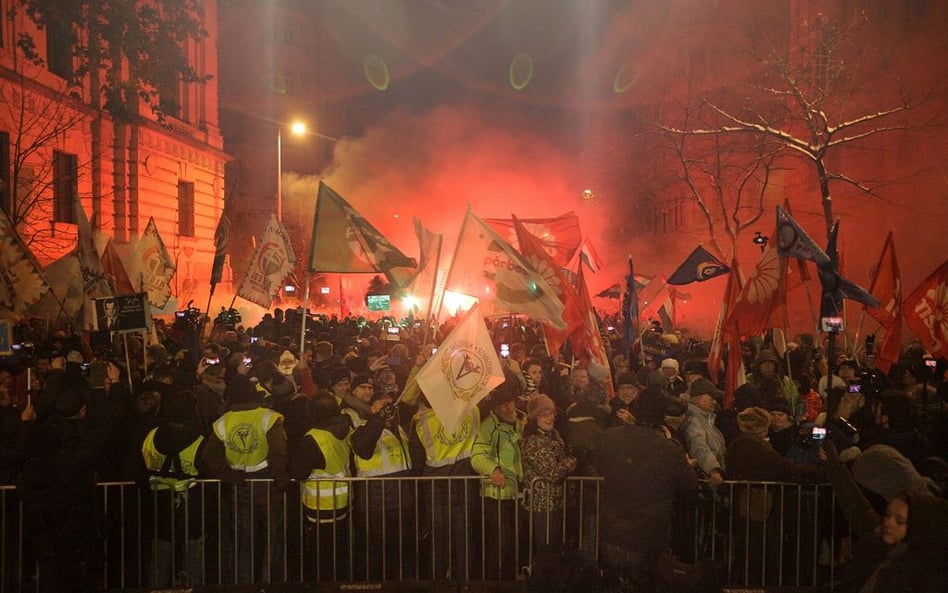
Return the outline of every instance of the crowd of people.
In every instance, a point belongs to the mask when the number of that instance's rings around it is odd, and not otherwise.
[[[157,328],[149,345],[118,335],[91,341],[60,331],[48,336],[27,321],[17,327],[18,352],[2,360],[0,376],[0,483],[15,484],[27,508],[27,533],[48,590],[70,591],[81,581],[83,541],[99,530],[91,516],[97,482],[134,481],[176,506],[198,478],[213,478],[234,485],[234,544],[240,557],[251,557],[252,530],[262,517],[275,542],[283,526],[266,494],[299,480],[299,501],[307,523],[307,553],[327,555],[331,567],[349,529],[318,529],[352,520],[363,521],[353,532],[371,535],[352,544],[366,551],[391,545],[385,535],[414,529],[405,519],[412,502],[396,479],[345,483],[346,477],[478,476],[489,579],[512,579],[517,568],[509,558],[516,514],[530,518],[538,547],[578,545],[567,531],[583,527],[550,519],[571,497],[563,481],[570,476],[602,476],[600,555],[604,564],[634,590],[650,589],[658,556],[683,540],[680,509],[696,495],[701,480],[714,489],[726,481],[831,483],[858,537],[839,573],[841,591],[948,591],[946,558],[948,403],[945,360],[933,360],[914,345],[886,375],[874,368],[870,355],[859,365],[845,348],[830,367],[814,336],[802,334],[782,352],[765,341],[745,342],[741,354],[747,372],[743,386],[726,395],[708,364],[705,344],[671,333],[649,336],[662,347],[624,353],[619,335],[603,326],[604,343],[611,353],[611,387],[593,378],[588,367],[564,353],[547,353],[539,326],[515,317],[488,325],[504,365],[506,379],[448,434],[413,378],[451,327],[450,320],[427,337],[424,323],[310,316],[302,349],[300,311],[278,309],[251,328],[223,325],[208,328],[185,317]],[[469,495],[444,481],[427,491],[437,525],[453,520]],[[434,572],[459,579],[465,533],[454,529],[450,550],[434,550]],[[237,583],[269,578],[284,550],[275,549],[261,566],[238,565]],[[157,558],[168,559],[173,521],[188,521],[183,512],[156,530]],[[747,517],[762,526],[773,519],[749,490],[742,504]],[[152,567],[154,586],[170,586],[174,578],[165,562]],[[366,567],[369,578],[386,578],[384,565]],[[200,584],[200,567],[188,566],[189,585]],[[328,574],[310,570],[308,579],[329,579]],[[367,506],[359,515],[348,512],[355,503]]]

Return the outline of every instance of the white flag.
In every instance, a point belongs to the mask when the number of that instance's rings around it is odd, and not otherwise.
[[[469,209],[465,218],[445,286],[445,290],[464,294],[479,299],[483,315],[504,314],[522,314],[539,321],[544,321],[559,329],[566,329],[566,324],[563,319],[564,305],[546,278],[553,270],[538,271],[508,243]]]
[[[447,433],[453,433],[473,407],[505,379],[501,364],[477,304],[475,304],[463,319],[447,337],[415,377],[420,387]]]
[[[294,270],[296,259],[287,231],[275,215],[271,214],[270,218],[251,259],[249,266],[237,291],[237,296],[269,309],[272,298],[283,285],[284,280]]]
[[[170,282],[175,272],[175,266],[158,232],[157,227],[153,218],[149,218],[147,225],[139,241],[137,252],[137,260],[138,270],[143,285],[142,290],[148,293],[148,302],[155,308],[163,308],[171,297],[171,287]]]

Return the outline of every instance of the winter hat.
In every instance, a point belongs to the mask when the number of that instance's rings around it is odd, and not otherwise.
[[[693,399],[701,395],[708,394],[717,400],[723,398],[723,392],[717,388],[713,382],[707,379],[699,379],[693,383],[689,389],[689,396]]]
[[[160,419],[170,421],[186,422],[195,420],[198,415],[196,404],[196,400],[192,392],[185,390],[169,390],[161,395],[158,414]]]
[[[650,386],[643,390],[633,404],[631,411],[635,418],[636,423],[648,425],[657,425],[663,422],[671,403],[669,398],[662,389],[655,386]]]
[[[766,406],[767,411],[772,412],[781,412],[789,416],[793,416],[789,403],[784,397],[777,397],[769,400]]]
[[[489,405],[493,407],[514,401],[519,397],[519,381],[515,378],[508,376],[504,382],[497,386],[489,395]]]
[[[667,358],[661,361],[661,368],[672,368],[676,370],[676,373],[679,369],[679,364],[677,360],[673,358]]]
[[[776,364],[778,363],[778,359],[776,355],[773,351],[768,348],[764,348],[759,354],[755,360],[753,365],[755,369],[759,367],[763,362],[772,362]]]
[[[80,364],[84,363],[84,359],[81,353],[75,350],[70,350],[66,356],[66,362]]]
[[[634,373],[627,371],[618,374],[616,378],[615,383],[616,388],[622,385],[630,385],[634,386],[640,390],[643,386]]]
[[[331,368],[329,372],[329,386],[331,387],[345,380],[350,380],[350,373],[347,368],[340,366]]]
[[[685,362],[682,367],[682,374],[686,376],[690,374],[696,374],[708,379],[709,374],[706,360],[705,360],[692,359]]]
[[[288,350],[284,350],[279,357],[277,366],[279,373],[285,376],[291,376],[298,363],[296,357]]]
[[[362,373],[354,376],[350,382],[351,386],[353,389],[361,385],[366,384],[375,385],[371,374],[366,373]]]
[[[737,419],[739,428],[742,433],[763,434],[768,431],[770,423],[770,416],[767,410],[759,407],[752,407],[744,410],[738,414]]]
[[[527,406],[528,419],[533,420],[543,413],[548,411],[555,412],[555,405],[551,398],[543,394],[536,394],[528,401]]]
[[[908,490],[940,496],[938,489],[932,480],[919,474],[912,463],[897,450],[891,446],[878,444],[867,448],[852,464],[852,475],[860,485],[882,496],[887,502],[903,491]]]
[[[235,375],[228,384],[224,392],[224,399],[231,404],[235,404],[259,401],[262,397],[261,393],[257,389],[257,382],[255,378],[251,378],[243,375]]]

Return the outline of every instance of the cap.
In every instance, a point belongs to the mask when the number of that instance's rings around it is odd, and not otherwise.
[[[744,410],[738,414],[737,418],[739,430],[743,433],[757,434],[766,433],[770,425],[770,416],[767,410],[759,407],[752,407]]]

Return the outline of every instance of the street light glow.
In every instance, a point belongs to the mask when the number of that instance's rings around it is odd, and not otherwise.
[[[305,134],[307,130],[307,127],[305,122],[298,120],[291,123],[290,128],[291,133],[296,136],[301,136]]]

